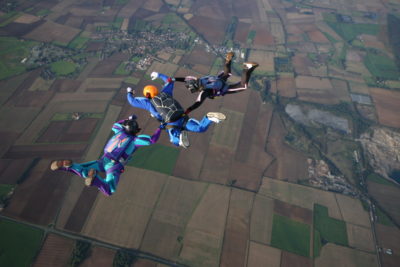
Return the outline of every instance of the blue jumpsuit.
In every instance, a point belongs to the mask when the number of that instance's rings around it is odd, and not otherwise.
[[[179,137],[182,130],[186,130],[190,132],[205,132],[212,123],[205,115],[200,122],[194,119],[190,119],[185,123],[185,118],[183,117],[173,122],[168,123],[165,125],[175,126],[173,127],[165,127],[168,133],[170,138],[170,142],[179,147]],[[150,112],[157,120],[162,121],[163,119],[151,102],[148,98],[144,97],[135,97],[132,93],[128,93],[127,97],[130,104],[134,107],[144,109]],[[157,77],[161,78],[165,83],[162,91],[172,96],[173,98],[174,81],[169,77],[163,74],[159,73]]]
[[[106,146],[104,155],[98,160],[88,162],[79,164],[74,162],[71,167],[64,167],[60,169],[71,172],[81,177],[86,178],[88,177],[88,173],[90,169],[95,169],[97,172],[95,178],[93,179],[92,186],[96,186],[105,195],[109,196],[115,192],[118,184],[120,175],[124,170],[124,166],[132,157],[132,155],[138,147],[151,145],[158,141],[161,131],[159,127],[152,136],[144,135],[133,136],[125,133],[122,123],[124,121],[119,121],[113,125],[112,130],[115,134],[110,139]],[[128,145],[123,148],[122,155],[118,161],[109,156],[107,152],[108,147],[113,146],[120,146],[119,142],[113,143],[114,137],[124,134],[124,140]],[[106,176],[105,179],[99,176],[99,172],[105,172]]]

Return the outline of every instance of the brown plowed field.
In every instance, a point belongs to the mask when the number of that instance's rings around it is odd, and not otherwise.
[[[266,25],[257,25],[255,29],[256,33],[256,35],[253,41],[253,45],[258,46],[267,46],[274,45],[275,43],[274,38],[270,31],[268,30],[268,26]]]
[[[238,112],[244,113],[246,112],[250,97],[251,95],[252,99],[258,95],[252,93],[253,90],[249,89],[246,90],[236,94],[229,95],[229,94],[225,95],[222,99],[223,108],[229,109]]]
[[[31,164],[32,164],[33,160],[32,158],[28,158],[24,159],[19,159],[15,160],[1,159],[0,162],[1,167],[0,176],[0,184],[16,184],[18,180],[22,177],[23,174]]]
[[[281,96],[291,98],[296,97],[296,86],[294,80],[294,78],[290,77],[286,78],[281,78],[277,80],[277,88]]]
[[[259,243],[266,244],[270,244],[270,242],[272,231],[274,203],[273,199],[265,197],[258,193],[255,197],[254,203],[252,209],[251,215],[250,234],[250,239]]]
[[[199,16],[193,16],[193,18],[192,18],[188,21],[191,26],[194,27],[197,32],[203,36],[209,42],[216,45],[221,43],[224,39],[225,31],[227,24],[227,22],[225,21],[213,19],[207,17]]]
[[[231,11],[229,7],[229,5],[225,5],[225,3],[217,1],[203,0],[201,1],[195,1],[191,9],[196,14],[200,16],[206,17],[219,20],[223,19],[225,20],[226,18],[230,19],[231,15]]]
[[[261,266],[276,267],[280,267],[281,265],[281,255],[283,253],[279,249],[268,246],[254,242],[250,241],[249,245],[249,249],[247,263],[246,267],[257,267]]]
[[[312,267],[313,265],[313,263],[311,259],[298,255],[286,251],[282,251],[281,266],[279,267]]]
[[[51,90],[54,90],[58,92],[74,92],[81,86],[82,82],[82,81],[73,80],[69,79],[57,79],[52,85]]]
[[[25,38],[43,42],[53,42],[55,41],[67,44],[78,34],[79,34],[80,30],[75,28],[55,23],[51,21],[46,21],[45,23],[39,26],[29,33],[24,36]]]
[[[67,230],[79,233],[82,229],[86,220],[86,219],[90,212],[99,192],[97,188],[93,187],[85,187],[82,192],[71,213],[69,218],[66,223],[64,228]],[[71,179],[81,179],[83,184],[83,178],[75,176]]]
[[[274,211],[275,213],[306,224],[311,224],[313,219],[313,212],[310,210],[284,202],[277,200],[275,200],[274,207]]]
[[[24,145],[12,146],[6,153],[4,157],[13,159],[33,157],[54,158],[79,158],[83,154],[87,147],[87,144],[66,144],[52,145],[54,144],[49,145]]]
[[[113,262],[116,251],[107,248],[99,247],[92,247],[91,250],[90,257],[84,260],[79,266],[84,267],[94,267],[109,266],[113,266]],[[133,265],[136,267],[136,263]]]
[[[124,7],[120,9],[119,13],[116,15],[119,17],[130,18],[136,11],[139,8],[147,1],[145,0],[137,0],[135,1],[131,1],[127,3]]]
[[[204,48],[197,46],[188,56],[184,55],[180,63],[181,64],[188,64],[197,65],[197,64],[211,67],[214,62],[215,58],[215,55],[204,50]]]
[[[37,143],[47,143],[51,142],[55,143],[60,142],[60,143],[67,142],[87,142],[93,134],[99,120],[94,118],[84,118],[77,121],[57,121],[51,122],[45,132],[38,138]]]
[[[136,262],[135,260],[134,267],[158,267],[159,265],[155,262],[145,259],[138,259]]]
[[[245,45],[247,41],[247,37],[250,31],[251,24],[240,22],[238,22],[235,34],[235,38],[234,40],[242,44],[243,45]]]
[[[294,68],[298,74],[303,75],[309,75],[311,74],[308,67],[313,66],[313,64],[311,60],[304,54],[299,54],[297,52],[293,58],[293,64]]]
[[[253,202],[254,194],[241,190],[232,189],[226,226],[225,229],[225,234],[221,257],[220,266],[228,267],[233,266],[245,266],[249,236],[250,219],[250,215]]]
[[[89,76],[92,77],[97,77],[104,78],[105,75],[109,76],[113,76],[113,73],[115,69],[119,66],[121,62],[128,59],[128,55],[126,54],[121,53],[117,53],[115,54],[114,54],[110,57],[102,61],[100,61],[92,71]]]
[[[371,182],[368,182],[368,187],[370,195],[385,209],[397,223],[400,223],[400,210],[397,205],[400,201],[400,190],[398,187],[385,185]]]
[[[163,5],[163,1],[159,0],[149,0],[145,2],[142,7],[143,8],[150,10],[154,12],[159,12],[161,8]]]
[[[384,267],[397,267],[400,261],[400,255],[395,252],[400,250],[400,230],[395,227],[391,227],[387,226],[377,223],[375,226],[379,246],[385,248],[391,248],[394,253],[393,255],[388,255],[381,252],[380,255]]]
[[[317,30],[313,31],[306,32],[311,40],[316,43],[330,43],[329,41],[321,31]]]
[[[44,19],[36,22],[29,24],[16,23],[12,22],[1,28],[1,32],[5,33],[0,35],[8,36],[21,37],[25,35],[45,23]]]
[[[42,248],[39,253],[39,254],[33,264],[33,267],[43,267],[64,266],[68,266],[69,262],[74,245],[74,240],[65,238],[51,233],[47,235],[47,236]]]
[[[277,160],[274,162],[275,168],[274,170],[274,166],[270,166],[267,171],[267,175],[273,178],[281,180],[287,180],[291,181],[296,182],[300,179],[304,179],[307,175],[307,162],[306,164],[307,157],[303,154],[293,149],[284,143],[284,136],[287,134],[280,116],[275,113],[272,118],[272,123],[270,127],[270,133],[268,137],[267,146],[267,152],[274,156]]]
[[[16,189],[11,202],[6,208],[4,213],[9,216],[16,217],[36,224],[47,225],[52,222],[53,222],[62,202],[64,199],[64,195],[69,184],[69,175],[63,172],[54,172],[49,169],[50,162],[47,160],[41,160],[30,171],[23,183],[20,184]]]
[[[400,111],[399,107],[400,99],[400,93],[395,91],[388,90],[376,88],[369,89],[378,114],[379,122],[384,125],[397,128],[400,128]]]
[[[234,1],[232,2],[234,15],[235,14],[238,18],[251,18],[254,20],[259,20],[259,15],[257,3],[256,1],[238,0],[240,1]]]
[[[17,107],[42,107],[46,105],[54,95],[54,92],[50,91],[33,91],[35,92],[30,91],[26,91],[21,94],[14,98],[13,97],[14,106]]]
[[[261,104],[260,111],[256,117],[257,118],[256,125],[252,133],[250,146],[247,158],[244,162],[236,159],[233,163],[230,178],[230,180],[236,180],[235,186],[248,189],[249,190],[258,190],[265,170],[273,160],[273,157],[265,151],[265,146],[269,130],[270,122],[272,117],[273,107]]]
[[[298,98],[301,100],[306,102],[310,102],[324,104],[332,105],[340,103],[340,101],[334,94],[332,90],[329,91],[325,90],[305,89],[299,89],[297,90]]]
[[[216,145],[210,145],[203,165],[203,168],[200,175],[200,179],[203,181],[225,184],[227,182],[230,172],[230,168],[234,155],[233,151],[227,148]]]
[[[0,140],[2,140],[0,143],[0,156],[2,156],[7,152],[17,139],[19,136],[19,134],[15,132],[0,132]]]

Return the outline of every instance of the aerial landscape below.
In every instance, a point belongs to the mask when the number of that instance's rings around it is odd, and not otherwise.
[[[0,266],[129,266],[142,267],[185,266],[360,267],[400,267],[400,0],[41,0],[0,0]],[[100,158],[115,123],[136,115],[141,134],[150,137],[161,124],[147,112],[127,101],[135,92],[138,97],[147,85],[161,89],[169,77],[201,77],[223,73],[228,57],[232,75],[228,78],[232,88],[242,86],[245,71],[248,82],[238,93],[214,96],[192,109],[197,97],[177,78],[173,96],[194,121],[211,120],[203,132],[187,132],[190,143],[187,148],[172,143],[166,129],[162,128],[158,142],[137,149],[121,174],[117,190],[104,196],[95,186],[85,186],[83,179],[70,173],[50,170],[52,161],[65,159],[81,163]],[[209,112],[225,118],[212,118]]]

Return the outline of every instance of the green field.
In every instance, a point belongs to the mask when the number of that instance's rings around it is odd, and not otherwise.
[[[313,257],[316,258],[320,256],[320,251],[322,247],[321,237],[319,232],[316,230],[314,230],[314,234],[313,238],[314,240],[313,246],[314,244],[313,253]]]
[[[248,35],[247,38],[247,44],[252,44],[254,39],[256,35],[256,31],[252,30],[251,30]]]
[[[36,13],[36,16],[42,17],[47,15],[51,13],[51,10],[47,9],[43,9],[39,11]]]
[[[391,186],[395,186],[395,184],[386,179],[375,173],[372,173],[367,176],[367,180],[376,183]]]
[[[400,72],[397,67],[394,61],[384,54],[382,53],[374,53],[368,52],[364,59],[364,63],[367,68],[369,71],[373,76],[391,80],[396,80],[400,77]]]
[[[310,226],[306,224],[291,220],[289,218],[275,214],[274,213],[273,220],[272,232],[271,241],[271,245],[274,247],[307,257],[309,257],[310,253],[309,249],[310,245]]]
[[[27,66],[20,62],[25,58],[29,56],[31,48],[37,44],[37,42],[26,41],[11,37],[0,37],[0,80],[16,75],[20,74],[26,71]]]
[[[3,27],[10,23],[14,20],[21,15],[21,13],[14,11],[12,12],[6,13],[5,15],[1,16],[0,17],[3,22],[1,24],[0,22],[0,27]]]
[[[0,200],[4,197],[15,187],[14,185],[4,184],[0,184]]]
[[[119,29],[120,29],[124,19],[123,17],[116,17],[113,23],[112,22],[112,27]]]
[[[348,241],[347,234],[346,225],[344,221],[339,220],[329,217],[328,212],[328,208],[324,206],[318,204],[314,204],[314,230],[318,232],[321,238],[322,244],[329,242],[334,243],[339,245],[348,246]],[[314,242],[314,245],[318,245],[318,243]],[[313,253],[318,255],[318,253]],[[315,246],[314,249],[315,252]]]
[[[0,231],[1,235],[0,242],[0,260],[1,266],[13,267],[13,266],[17,267],[30,266],[34,258],[40,249],[43,237],[43,231],[36,229],[20,224],[9,221],[4,220],[0,220]]]
[[[52,71],[58,76],[64,76],[72,73],[76,71],[77,67],[74,63],[66,61],[59,61],[52,63],[50,66]]]
[[[86,44],[90,39],[90,38],[82,36],[83,35],[79,35],[71,41],[68,45],[69,48],[76,49],[80,49],[84,48]]]
[[[179,150],[180,149],[159,144],[155,144],[153,145],[139,148],[134,154],[131,161],[127,164],[130,166],[151,170],[166,174],[171,175],[175,166],[176,161],[179,155]]]
[[[389,226],[395,226],[395,225],[385,213],[384,213],[377,205],[375,209],[377,217],[377,222],[384,225]]]
[[[340,36],[345,40],[348,41],[352,40],[361,34],[375,35],[379,34],[380,26],[376,24],[363,24],[349,23],[345,23],[338,21],[337,20],[336,14],[328,13],[324,13],[323,16],[326,23]]]
[[[128,75],[132,72],[125,69],[126,63],[124,62],[122,62],[117,68],[114,72],[114,74],[119,75]]]
[[[140,79],[135,77],[129,77],[125,79],[124,82],[131,84],[137,85],[139,83]]]

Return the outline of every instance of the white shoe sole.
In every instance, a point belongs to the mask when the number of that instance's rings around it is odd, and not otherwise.
[[[180,146],[184,147],[185,148],[189,147],[190,145],[187,132],[185,131],[181,131],[181,133],[179,137],[179,142]]]
[[[217,112],[209,112],[208,114],[207,112],[207,117],[210,118],[215,118],[221,121],[226,119],[226,117],[223,113]]]

